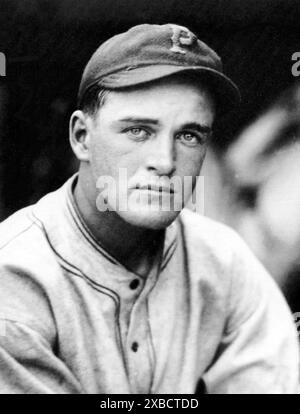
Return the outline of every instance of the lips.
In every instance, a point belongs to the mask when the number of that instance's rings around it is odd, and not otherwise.
[[[135,187],[135,189],[142,190],[153,191],[161,193],[165,193],[174,194],[174,191],[172,187],[168,186],[153,184],[147,183],[149,184],[142,184],[144,185],[138,184]]]

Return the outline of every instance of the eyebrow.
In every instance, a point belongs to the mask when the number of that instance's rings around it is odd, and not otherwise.
[[[155,119],[149,118],[130,117],[129,117],[126,118],[124,118],[117,121],[126,123],[125,122],[129,123],[134,122],[132,123],[137,122],[148,124],[152,124],[157,125],[159,124],[159,121]]]
[[[201,124],[193,122],[194,123],[189,123],[185,124],[180,128],[183,129],[190,129],[198,131],[200,133],[204,133],[208,134],[212,132],[212,128],[206,125]]]

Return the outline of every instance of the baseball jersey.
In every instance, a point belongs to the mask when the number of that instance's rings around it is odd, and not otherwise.
[[[199,380],[204,381],[208,393],[295,393],[298,385],[298,341],[291,314],[279,290],[271,278],[235,232],[225,226],[185,209],[166,230],[163,253],[160,263],[144,278],[127,269],[99,244],[85,223],[75,203],[73,191],[77,178],[77,174],[56,191],[47,195],[34,205],[22,209],[3,222],[0,229],[0,393],[170,393],[174,394],[195,393]]]

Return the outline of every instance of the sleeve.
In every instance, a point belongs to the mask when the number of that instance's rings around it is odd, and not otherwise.
[[[73,394],[82,393],[81,387],[76,379],[65,364],[55,355],[48,341],[39,333],[30,327],[24,324],[19,322],[1,318],[0,321],[0,394],[61,394],[68,393]]]
[[[271,277],[250,251],[243,241],[236,234],[234,238],[235,252],[231,272],[232,281],[228,303],[226,328],[214,362],[203,377],[208,393],[245,394],[272,394],[299,393],[299,346],[297,333],[291,313],[279,289]]]
[[[48,290],[40,281],[38,269],[45,269],[45,263],[36,260],[34,255],[24,254],[24,249],[18,249],[18,253],[15,257],[16,248],[12,246],[11,251],[1,251],[0,260],[0,394],[48,394],[83,393],[82,388],[69,367],[59,356],[57,345],[57,331]]]

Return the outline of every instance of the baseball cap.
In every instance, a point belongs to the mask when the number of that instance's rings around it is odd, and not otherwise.
[[[193,73],[197,79],[208,86],[215,97],[219,112],[225,113],[237,106],[240,101],[239,91],[234,82],[223,73],[222,62],[216,52],[203,42],[193,33],[185,27],[173,24],[156,25],[152,24],[142,24],[133,27],[126,32],[116,35],[105,42],[97,49],[88,62],[83,73],[78,92],[78,103],[79,107],[86,93],[96,85],[107,89],[116,90],[143,84],[167,77],[177,73],[186,72]]]

